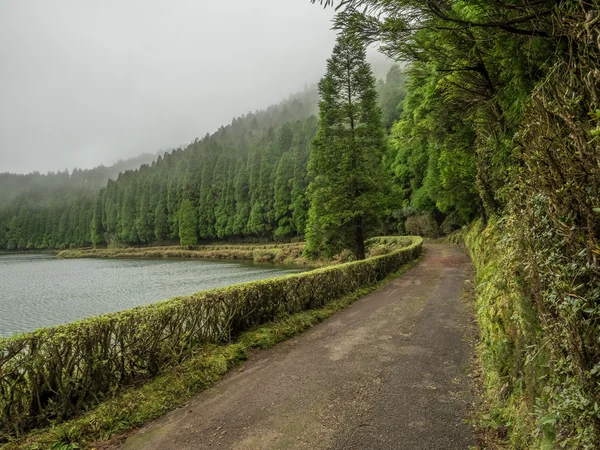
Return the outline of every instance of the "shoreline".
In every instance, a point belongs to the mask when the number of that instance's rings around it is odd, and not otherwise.
[[[328,261],[317,262],[307,260],[302,255],[304,243],[297,244],[269,245],[224,245],[189,247],[174,246],[166,247],[138,247],[95,249],[76,249],[64,250],[55,255],[59,259],[102,258],[127,259],[161,259],[165,258],[176,259],[185,259],[249,261],[257,263],[272,263],[315,268],[332,263]]]

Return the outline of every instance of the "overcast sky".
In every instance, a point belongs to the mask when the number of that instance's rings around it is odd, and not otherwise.
[[[175,147],[200,137],[248,111],[263,108],[316,81],[322,76],[335,39],[330,22],[333,13],[305,0],[117,0],[88,1],[76,0],[0,0],[0,172],[22,172],[87,168],[148,152]]]

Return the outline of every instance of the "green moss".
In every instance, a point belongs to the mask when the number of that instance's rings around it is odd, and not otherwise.
[[[587,398],[590,394],[574,374],[573,359],[564,356],[562,339],[557,339],[556,332],[561,330],[561,322],[553,328],[548,327],[548,318],[544,318],[541,306],[549,294],[531,284],[536,281],[525,277],[527,269],[515,248],[515,242],[509,238],[512,234],[505,229],[505,225],[492,220],[485,226],[480,222],[473,224],[464,238],[477,270],[477,289],[476,310],[481,333],[481,341],[478,350],[483,370],[483,381],[485,393],[485,407],[478,419],[478,425],[489,430],[505,441],[507,446],[514,449],[597,448],[597,433],[593,423],[599,416],[597,407]],[[562,330],[568,340],[568,331]]]
[[[266,323],[241,334],[235,343],[227,345],[214,345],[205,347],[183,363],[164,372],[154,379],[140,386],[127,389],[78,418],[47,429],[40,430],[30,433],[25,439],[13,441],[3,446],[3,450],[31,449],[45,449],[59,443],[76,443],[80,449],[92,448],[94,443],[106,441],[119,434],[140,426],[149,421],[157,418],[172,410],[193,395],[213,385],[231,369],[245,360],[250,349],[267,349],[314,326],[417,265],[418,259],[404,265],[400,269],[379,282],[369,287],[363,288],[332,302],[321,308],[304,311],[296,314],[281,316],[278,320]]]

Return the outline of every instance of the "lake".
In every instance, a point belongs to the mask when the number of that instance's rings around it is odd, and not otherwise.
[[[88,317],[122,310],[204,290],[250,281],[275,277],[303,271],[302,269],[276,265],[198,260],[150,259],[56,259],[49,255],[31,254],[0,254],[0,337],[7,337],[16,333],[31,331],[38,328],[67,323]]]

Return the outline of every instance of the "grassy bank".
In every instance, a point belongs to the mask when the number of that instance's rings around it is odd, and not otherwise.
[[[348,262],[350,254],[339,255],[335,260],[308,260],[303,256],[304,242],[296,243],[246,244],[224,244],[187,247],[177,246],[106,248],[72,249],[60,251],[56,257],[63,259],[96,258],[121,258],[125,259],[138,258],[208,259],[245,260],[259,263],[272,262],[272,263],[302,265],[312,267],[323,267],[329,265]],[[410,245],[410,238],[394,237],[387,238],[375,238],[367,242],[367,257],[379,256],[389,253],[399,246]]]
[[[410,245],[380,256],[279,278],[258,281],[200,293],[118,313],[95,317],[77,323],[40,330],[0,341],[0,355],[3,359],[0,375],[0,443],[22,435],[29,430],[55,423],[68,421],[102,402],[108,401],[124,389],[152,380],[223,342],[242,342],[242,333],[274,320],[308,310],[318,310],[340,299],[376,284],[419,255],[422,242],[421,238],[409,238]],[[371,242],[375,249],[395,244],[399,247],[407,243],[406,237]]]
[[[312,266],[324,265],[325,261],[320,264],[306,260],[302,255],[304,243],[289,243],[291,244],[231,245],[224,244],[188,247],[174,246],[152,247],[104,248],[62,250],[56,257],[65,259],[84,258],[165,258],[188,259],[211,259],[244,260],[258,262],[271,262],[283,264],[296,264]]]

